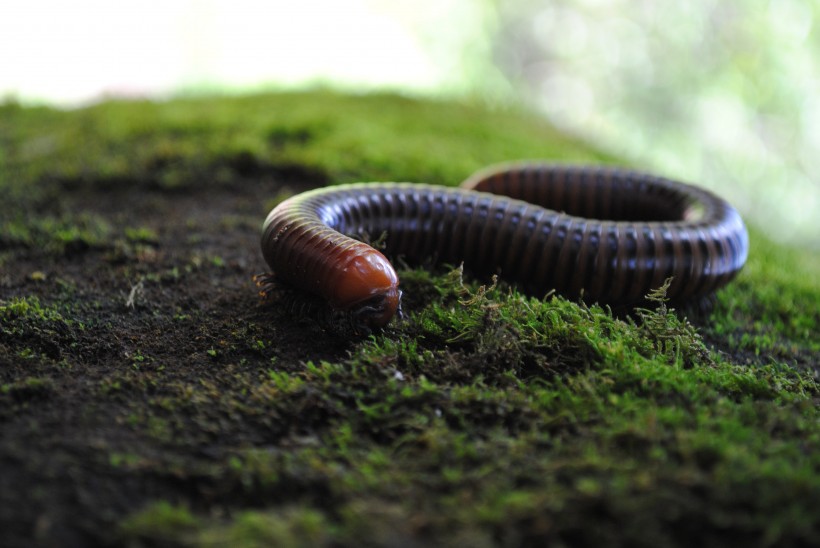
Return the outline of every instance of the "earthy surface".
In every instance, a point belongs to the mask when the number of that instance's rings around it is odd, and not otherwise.
[[[136,545],[544,545],[815,545],[820,543],[820,389],[820,259],[770,243],[753,226],[751,262],[738,280],[720,295],[712,315],[682,319],[662,308],[617,319],[607,311],[554,298],[526,299],[504,285],[485,289],[445,267],[401,271],[407,318],[372,337],[356,340],[322,330],[289,294],[261,303],[251,276],[265,270],[258,248],[259,228],[267,211],[285,196],[314,186],[360,180],[407,180],[452,185],[492,161],[537,157],[588,162],[613,161],[524,114],[385,96],[354,97],[319,92],[170,102],[111,102],[73,112],[0,105],[0,482],[0,546]]]

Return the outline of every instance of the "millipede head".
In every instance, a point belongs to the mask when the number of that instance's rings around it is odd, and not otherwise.
[[[351,324],[355,327],[357,331],[364,334],[368,334],[374,330],[385,326],[396,314],[400,307],[401,291],[396,288],[395,290],[385,294],[377,295],[346,311],[351,319]]]
[[[351,312],[361,324],[373,329],[385,326],[396,313],[400,306],[401,292],[398,288],[398,277],[389,261],[379,252],[367,246],[362,246],[366,251],[353,253],[344,259],[344,267],[338,270],[331,298],[331,306]]]

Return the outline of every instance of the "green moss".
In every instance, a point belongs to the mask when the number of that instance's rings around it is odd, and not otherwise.
[[[249,449],[232,458],[220,477],[232,477],[248,496],[280,496],[298,484],[307,497],[302,511],[313,512],[326,503],[314,493],[327,491],[342,509],[322,537],[331,544],[353,538],[416,538],[424,535],[407,523],[418,523],[435,538],[555,538],[567,541],[675,544],[693,532],[684,524],[694,521],[704,528],[698,537],[720,542],[727,522],[739,538],[771,537],[793,543],[818,538],[804,505],[779,494],[798,491],[815,501],[820,491],[815,471],[820,462],[816,380],[789,367],[735,364],[707,351],[695,328],[663,308],[642,313],[636,320],[620,320],[601,308],[579,306],[557,297],[543,301],[527,298],[505,288],[466,286],[458,272],[441,277],[415,276],[436,286],[437,297],[392,329],[358,344],[344,364],[312,363],[295,370],[270,371],[254,397],[281,421],[309,434],[291,438],[296,446],[288,451]],[[294,533],[276,519],[255,513],[203,533],[231,539],[241,529],[250,543]],[[316,539],[303,531],[289,542],[308,542]],[[258,525],[248,530],[245,518]],[[593,514],[597,527],[587,526]],[[750,485],[756,494],[750,504]]]
[[[137,542],[152,545],[179,545],[188,543],[200,522],[186,507],[174,505],[167,501],[157,501],[134,514],[120,524],[120,534],[131,542]]]
[[[155,230],[149,227],[139,227],[137,228],[125,228],[125,236],[128,241],[135,243],[158,243],[158,237]]]
[[[716,309],[707,326],[708,332],[731,347],[741,349],[758,358],[768,356],[776,361],[817,367],[811,356],[820,352],[820,292],[820,260],[816,254],[806,253],[776,245],[757,232],[752,230],[752,251],[747,265],[736,281],[721,292]]]
[[[53,380],[48,378],[27,377],[18,381],[0,385],[0,394],[7,395],[17,400],[28,400],[33,398],[44,397],[54,390],[55,386]]]
[[[292,547],[311,547],[328,545],[329,534],[327,521],[323,515],[315,510],[300,508],[288,508],[278,511],[249,511],[239,514],[230,525],[213,527],[203,532],[197,543],[206,546],[233,546],[246,548],[275,546]]]
[[[11,144],[8,155],[0,159],[0,175],[23,172],[28,180],[50,178],[64,188],[90,187],[112,190],[136,186],[176,191],[207,186],[224,186],[245,178],[271,172],[318,182],[344,182],[387,179],[415,180],[441,184],[456,184],[474,170],[491,162],[524,157],[561,157],[567,160],[602,160],[606,157],[560,135],[546,124],[533,124],[526,113],[506,111],[488,112],[481,108],[377,95],[364,98],[318,91],[314,92],[215,99],[178,100],[172,103],[109,102],[72,113],[41,109],[39,117],[30,116],[24,126],[16,116],[0,120],[0,131]],[[13,177],[0,177],[0,184],[19,189]],[[378,111],[378,121],[369,115]]]
[[[27,320],[47,322],[54,321],[65,321],[59,312],[52,308],[44,308],[37,297],[26,297],[24,298],[13,298],[7,302],[0,303],[0,318],[6,321],[19,320]]]
[[[118,453],[117,452],[109,454],[109,462],[111,466],[115,468],[128,467],[136,467],[145,460],[139,455],[131,453]]]
[[[75,326],[73,321],[64,317],[57,306],[43,306],[38,298],[34,296],[28,297],[15,297],[6,302],[0,300],[0,333],[7,337],[14,337],[22,341],[27,341],[37,347],[53,346],[58,341],[68,339],[77,326],[82,329],[82,325]],[[25,348],[26,352],[30,355],[33,351],[29,348]]]
[[[12,247],[22,247],[39,249],[59,255],[81,251],[91,248],[98,248],[107,245],[107,240],[112,231],[108,223],[99,216],[86,214],[62,218],[21,216],[0,226],[0,243]]]

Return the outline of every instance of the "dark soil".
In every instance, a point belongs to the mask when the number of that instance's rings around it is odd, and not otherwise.
[[[4,383],[27,377],[47,380],[46,385],[28,390],[14,388],[0,411],[3,436],[0,445],[0,520],[4,545],[26,546],[33,539],[55,546],[81,546],[114,540],[117,520],[153,498],[186,499],[196,508],[230,495],[231,485],[211,485],[183,468],[145,474],[138,465],[129,471],[112,464],[111,454],[138,451],[140,460],[179,461],[206,467],[231,447],[274,443],[295,425],[274,424],[262,411],[255,421],[239,420],[215,407],[212,416],[184,418],[161,443],[128,426],[142,420],[138,409],[144,402],[131,399],[132,389],[155,401],[177,386],[208,384],[216,393],[236,374],[258,375],[260,350],[246,347],[249,339],[275,340],[275,348],[260,353],[283,363],[342,359],[350,344],[332,336],[315,345],[318,331],[291,321],[276,321],[276,328],[264,329],[281,312],[261,302],[251,276],[266,269],[259,252],[259,231],[266,201],[282,191],[300,191],[320,182],[271,171],[253,173],[229,187],[180,192],[140,189],[124,183],[102,191],[91,185],[63,185],[58,198],[42,205],[41,214],[90,214],[115,227],[144,227],[157,235],[153,240],[113,246],[68,245],[60,258],[36,249],[18,250],[2,271],[2,299],[35,295],[44,303],[69,303],[71,325],[30,335],[23,341],[6,339],[0,350],[0,378]],[[34,356],[22,362],[11,353],[22,345],[33,350]],[[133,306],[126,305],[133,290]]]

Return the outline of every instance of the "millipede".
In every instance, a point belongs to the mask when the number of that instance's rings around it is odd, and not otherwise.
[[[457,188],[409,183],[354,183],[316,189],[289,198],[273,209],[264,223],[261,244],[263,256],[277,280],[322,298],[333,309],[351,315],[365,331],[387,325],[400,306],[399,277],[385,255],[418,262],[429,259],[452,264],[462,263],[475,274],[498,273],[530,295],[542,296],[553,290],[564,297],[617,306],[633,306],[671,277],[666,296],[674,301],[703,298],[731,281],[746,262],[749,236],[737,210],[715,194],[699,187],[627,169],[599,166],[558,165],[529,162],[494,165],[471,176]],[[361,241],[362,235],[386,234],[384,253]]]

